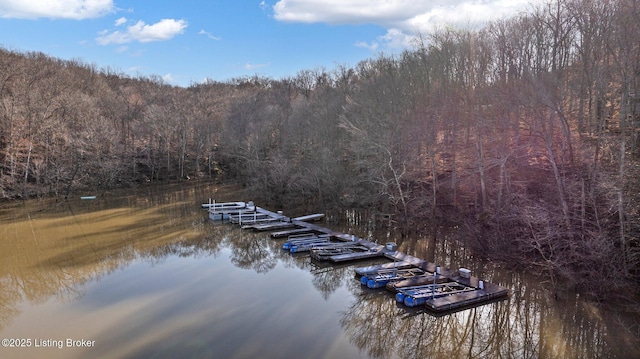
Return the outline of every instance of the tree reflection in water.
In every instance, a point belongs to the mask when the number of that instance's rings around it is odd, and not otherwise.
[[[353,279],[353,266],[337,265],[331,265],[324,263],[311,260],[307,261],[311,264],[311,272],[313,276],[312,282],[314,287],[322,296],[326,301],[330,295],[336,291],[344,285],[348,285],[349,279]]]
[[[276,267],[277,259],[272,248],[269,247],[264,234],[260,235],[235,229],[228,232],[225,238],[225,244],[229,246],[231,250],[231,261],[240,268],[254,270],[258,273],[266,273]]]
[[[574,358],[595,358],[628,357],[635,347],[620,348],[618,344],[608,343],[605,339],[610,328],[604,322],[590,319],[588,309],[577,301],[560,302],[550,298],[543,289],[514,283],[514,294],[510,300],[502,301],[437,317],[418,310],[410,310],[395,302],[389,295],[360,289],[356,295],[356,300],[343,315],[340,323],[349,339],[372,357],[379,358]]]
[[[506,270],[471,258],[462,246],[446,239],[435,249],[429,246],[433,241],[398,238],[398,242],[412,249],[413,254],[419,256],[430,255],[441,263],[462,263],[484,278],[513,290],[510,299],[440,316],[434,316],[423,310],[410,309],[396,303],[392,295],[384,290],[371,290],[362,287],[354,275],[353,268],[370,264],[362,262],[340,265],[312,261],[307,256],[291,255],[280,248],[281,242],[272,240],[263,234],[256,234],[233,229],[227,234],[230,240],[224,243],[232,248],[234,263],[242,268],[250,268],[260,273],[273,269],[279,262],[287,266],[293,266],[311,272],[313,286],[326,301],[335,292],[344,286],[354,296],[354,301],[342,314],[340,324],[351,342],[373,358],[594,358],[625,357],[638,343],[631,333],[618,334],[621,325],[603,320],[600,310],[574,296],[560,301],[550,296],[548,290],[537,279],[521,273]],[[620,337],[608,342],[605,338],[623,335],[628,345],[620,346]]]
[[[350,212],[344,228],[331,224],[337,229],[361,236],[398,242],[401,251],[447,266],[458,265],[471,269],[474,274],[512,290],[511,299],[438,317],[396,304],[392,295],[382,290],[372,291],[362,287],[354,275],[353,269],[373,262],[361,262],[341,265],[313,262],[306,256],[292,255],[281,249],[282,241],[271,240],[268,234],[240,230],[235,226],[210,222],[196,204],[208,195],[186,189],[172,189],[143,195],[118,197],[110,201],[81,202],[59,205],[43,201],[8,207],[1,211],[0,242],[0,333],[19,314],[22,302],[41,303],[53,296],[70,300],[83,296],[78,290],[86,282],[105,276],[138,260],[159,264],[171,257],[216,257],[225,248],[229,248],[231,262],[237,267],[267,274],[278,266],[296,268],[310,273],[313,287],[327,303],[336,292],[346,293],[339,324],[351,343],[369,356],[375,358],[626,358],[638,348],[638,318],[614,310],[610,312],[570,294],[560,300],[553,299],[538,278],[500,268],[474,258],[459,243],[441,233],[437,241],[430,238],[398,238],[388,231],[378,235],[366,215]]]

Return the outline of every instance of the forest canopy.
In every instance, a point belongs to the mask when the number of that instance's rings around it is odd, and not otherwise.
[[[419,229],[425,222],[446,221],[462,228],[466,241],[477,253],[547,273],[553,278],[580,278],[573,282],[591,292],[639,286],[640,262],[640,93],[640,0],[556,0],[532,7],[529,12],[488,24],[479,30],[445,28],[420,37],[413,48],[394,56],[382,55],[349,67],[305,70],[290,78],[272,79],[258,76],[195,84],[186,88],[167,85],[158,77],[132,78],[111,69],[100,69],[80,61],[59,60],[43,54],[0,50],[0,199],[13,199],[52,194],[63,197],[78,191],[97,191],[140,183],[213,177],[237,180],[259,199],[277,206],[313,204],[318,208],[368,207],[393,216],[399,226]]]

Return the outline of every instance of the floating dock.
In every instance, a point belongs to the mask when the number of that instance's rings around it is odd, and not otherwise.
[[[290,236],[287,241],[283,245],[283,250],[288,250],[292,253],[307,252],[322,245],[329,245],[331,240],[329,236],[326,235],[305,234],[299,235]]]
[[[355,269],[355,274],[364,286],[373,289],[385,287],[396,294],[396,301],[410,308],[420,307],[432,312],[440,314],[480,305],[507,298],[510,290],[488,282],[471,275],[471,271],[465,268],[454,270],[439,267],[435,264],[398,251],[394,242],[383,245],[349,234],[344,233],[307,222],[322,219],[324,214],[316,214],[292,218],[286,216],[281,212],[272,212],[248,202],[232,202],[216,203],[211,200],[201,206],[209,211],[210,220],[227,220],[244,228],[259,231],[271,231],[271,238],[289,238],[283,245],[283,249],[292,253],[309,252],[312,259],[333,264],[375,258],[386,258],[394,262],[358,268]]]
[[[367,287],[372,289],[385,287],[387,284],[409,278],[420,277],[425,275],[425,272],[418,268],[412,267],[401,269],[393,268],[379,271],[373,274],[367,275],[361,277],[361,284],[366,285]]]

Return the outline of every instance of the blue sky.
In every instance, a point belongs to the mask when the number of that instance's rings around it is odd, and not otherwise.
[[[184,86],[209,79],[219,81],[257,74],[274,78],[294,76],[301,70],[323,67],[330,70],[340,65],[353,66],[365,59],[375,57],[380,53],[394,54],[409,46],[417,34],[426,34],[437,26],[477,26],[483,22],[527,9],[529,0],[199,0],[0,0],[0,47],[23,52],[35,51],[66,60],[75,59],[132,76],[160,76],[168,83]]]

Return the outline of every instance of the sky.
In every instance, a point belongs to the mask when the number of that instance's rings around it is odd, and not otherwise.
[[[301,71],[323,68],[329,71],[339,66],[353,67],[361,61],[384,54],[392,55],[411,47],[418,35],[425,35],[437,28],[448,27],[478,28],[485,22],[527,10],[530,0],[13,0],[0,0],[0,48],[22,52],[41,52],[56,58],[79,61],[133,77],[144,76],[160,77],[171,85],[186,86],[206,81],[224,81],[234,78],[258,75],[276,79],[294,76]]]

